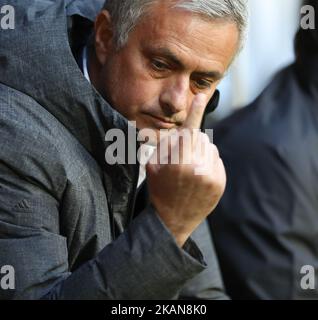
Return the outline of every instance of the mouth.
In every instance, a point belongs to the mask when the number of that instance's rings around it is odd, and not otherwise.
[[[151,118],[153,125],[154,123],[155,128],[160,129],[171,129],[177,127],[177,123],[165,118],[149,114],[146,115]]]

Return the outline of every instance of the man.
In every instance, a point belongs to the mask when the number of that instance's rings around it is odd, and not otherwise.
[[[218,124],[215,129],[215,141],[218,146],[227,171],[228,183],[224,196],[213,216],[210,220],[227,292],[234,299],[301,299],[318,298],[316,283],[318,263],[318,199],[317,195],[318,165],[317,160],[318,148],[318,29],[300,29],[296,38],[296,62],[279,73],[268,87],[255,102]],[[317,0],[307,3],[313,7],[317,18]],[[314,272],[308,273],[313,268]]]
[[[0,298],[106,299],[224,298],[219,272],[212,247],[208,245],[208,235],[204,219],[215,207],[223,193],[225,182],[224,168],[216,148],[203,133],[197,133],[191,129],[200,127],[205,107],[239,48],[245,21],[245,5],[240,1],[130,1],[108,0],[96,19],[93,37],[87,31],[90,25],[86,18],[95,19],[93,4],[102,4],[97,1],[92,2],[86,7],[83,1],[28,1],[10,1],[16,11],[16,26],[10,33],[1,31],[0,66],[0,134],[1,138],[0,165],[0,265],[11,265],[15,268],[16,281],[14,290],[0,290]],[[201,160],[207,165],[206,175],[200,176],[195,174],[196,165],[147,164],[147,175],[150,203],[139,210],[135,210],[137,185],[139,178],[139,164],[134,165],[127,163],[112,165],[104,159],[110,143],[104,139],[110,129],[120,129],[127,137],[132,128],[127,120],[135,121],[138,129],[151,128],[157,133],[152,143],[159,142],[159,129],[191,130],[193,142],[180,157]],[[207,147],[210,163],[203,156],[197,147],[199,143]],[[68,19],[66,12],[73,15]],[[81,70],[76,63],[72,51]]]

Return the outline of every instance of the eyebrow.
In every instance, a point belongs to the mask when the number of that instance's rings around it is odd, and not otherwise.
[[[155,48],[155,53],[160,55],[162,56],[173,63],[177,68],[182,69],[186,69],[186,67],[185,66],[173,52],[167,48],[157,48],[156,50]],[[197,76],[215,79],[214,80],[216,81],[222,79],[224,75],[218,71],[197,71],[193,73],[196,77]]]

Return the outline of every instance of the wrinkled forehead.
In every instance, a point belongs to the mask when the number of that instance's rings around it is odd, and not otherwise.
[[[183,55],[184,54],[190,56],[193,54],[193,58],[200,57],[204,60],[221,60],[225,69],[230,63],[238,50],[239,42],[239,31],[235,22],[226,20],[216,19],[202,19],[202,16],[183,9],[171,7],[161,4],[156,7],[156,10],[150,11],[140,22],[130,36],[138,39],[140,43],[152,44],[156,46],[162,47],[166,46]]]

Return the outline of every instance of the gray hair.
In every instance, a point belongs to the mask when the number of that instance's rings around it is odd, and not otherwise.
[[[215,20],[215,19],[231,21],[237,25],[240,35],[240,47],[241,47],[244,39],[248,16],[246,0],[175,0],[174,8],[178,8],[199,14],[206,18]],[[161,0],[107,0],[103,8],[109,11],[115,27],[115,41],[118,48],[124,47],[128,39],[129,33],[137,25],[139,20],[146,12],[151,5]]]

